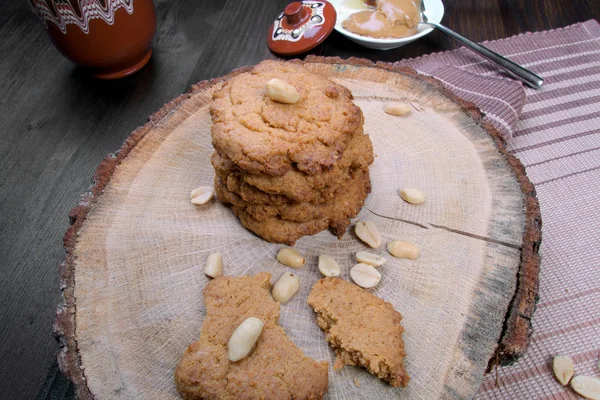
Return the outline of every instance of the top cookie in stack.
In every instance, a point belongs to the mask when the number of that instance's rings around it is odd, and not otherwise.
[[[363,117],[360,108],[354,104],[349,90],[309,71],[299,63],[264,61],[249,72],[240,74],[227,81],[213,96],[214,101],[210,110],[213,122],[211,130],[214,153],[211,161],[216,171],[215,190],[220,201],[231,205],[244,226],[268,241],[293,245],[298,238],[330,228],[339,238],[343,235],[351,219],[358,214],[371,188],[368,167],[373,161],[373,151],[370,139],[363,131]]]

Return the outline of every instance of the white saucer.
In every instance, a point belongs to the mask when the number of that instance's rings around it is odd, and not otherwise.
[[[387,50],[400,47],[428,34],[434,29],[424,24],[419,24],[418,33],[409,37],[394,39],[384,39],[372,38],[352,33],[346,30],[342,26],[342,22],[352,14],[361,10],[351,5],[356,4],[361,0],[328,0],[334,7],[337,13],[337,17],[335,29],[349,39],[367,48],[382,50]],[[440,22],[444,13],[444,7],[441,0],[423,0],[430,20],[436,22]]]

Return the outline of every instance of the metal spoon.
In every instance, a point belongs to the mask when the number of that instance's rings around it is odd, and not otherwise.
[[[535,89],[541,88],[543,82],[543,78],[513,62],[507,59],[495,52],[482,45],[472,41],[465,37],[440,24],[433,21],[429,21],[425,7],[424,0],[421,0],[421,7],[422,23],[432,26],[448,36],[460,42],[468,48],[479,54],[490,61],[496,64],[512,76],[527,85]]]

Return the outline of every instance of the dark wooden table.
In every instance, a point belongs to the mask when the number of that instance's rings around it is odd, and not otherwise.
[[[58,268],[63,258],[62,237],[68,225],[67,214],[90,184],[90,179],[97,165],[106,154],[119,148],[129,133],[166,102],[185,91],[195,82],[220,76],[239,66],[254,64],[266,58],[274,58],[266,46],[266,29],[289,0],[223,0],[217,1],[155,0],[158,22],[153,58],[148,66],[136,75],[120,81],[102,82],[91,79],[59,54],[52,45],[25,0],[13,1],[3,0],[0,4],[0,304],[0,399],[41,398],[73,398],[73,392],[68,382],[58,371],[55,360],[57,345],[51,333],[55,309],[59,300]],[[476,41],[491,40],[524,32],[556,28],[593,18],[600,19],[600,2],[596,0],[445,0],[444,24]],[[346,57],[352,56],[390,62],[456,47],[456,43],[437,32],[402,48],[385,52],[361,48],[335,32],[311,54]]]

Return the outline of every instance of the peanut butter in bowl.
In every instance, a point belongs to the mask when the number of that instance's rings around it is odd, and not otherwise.
[[[342,27],[348,31],[362,36],[366,36],[376,38],[402,38],[412,36],[418,33],[417,27],[420,21],[420,0],[376,0],[376,9],[368,9],[354,13],[342,22]]]
[[[433,28],[425,24],[421,24],[421,1],[432,16],[431,21],[440,22],[444,13],[443,0],[330,0],[337,13],[336,30],[350,40],[368,48],[383,50],[397,48],[413,41],[431,32]]]

